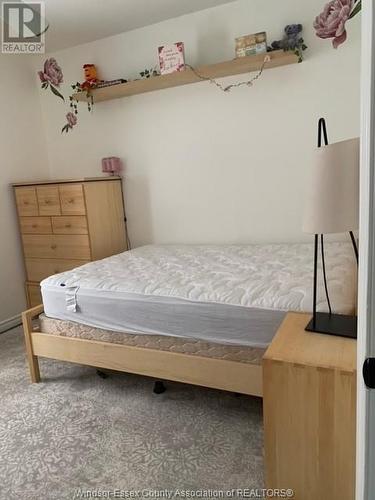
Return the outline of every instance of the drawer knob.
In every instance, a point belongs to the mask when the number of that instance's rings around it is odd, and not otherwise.
[[[52,250],[54,250],[58,247],[57,246],[56,244],[52,244],[51,247]]]
[[[73,204],[74,202],[74,198],[70,198],[68,201],[68,203]]]
[[[29,201],[25,200],[24,203],[24,205],[29,205]]]
[[[38,226],[38,225],[34,223],[33,225],[32,223],[32,228],[36,229]]]
[[[48,205],[52,202],[48,199],[46,199],[45,202],[46,205]]]
[[[67,228],[71,228],[71,224],[70,223],[66,223],[68,224],[65,224],[66,229]]]

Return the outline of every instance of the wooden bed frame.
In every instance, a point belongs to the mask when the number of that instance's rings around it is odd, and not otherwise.
[[[73,338],[49,334],[33,329],[33,320],[39,316],[44,310],[43,304],[23,312],[22,317],[28,363],[32,382],[37,383],[41,381],[38,357],[43,357],[102,368],[143,375],[160,379],[170,380],[256,396],[263,396],[262,377],[262,364],[253,364],[172,352],[85,339]]]

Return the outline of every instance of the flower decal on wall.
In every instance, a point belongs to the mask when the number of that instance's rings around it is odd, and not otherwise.
[[[68,112],[66,115],[67,122],[63,128],[62,127],[62,132],[66,132],[66,133],[76,125],[78,121],[77,115],[76,114],[72,112]]]
[[[57,90],[64,81],[62,70],[55,58],[50,58],[45,61],[42,71],[38,71],[38,75],[41,82],[41,89],[50,89],[53,94],[65,101],[64,96]],[[70,111],[66,115],[66,122],[60,131],[63,133],[67,133],[75,127],[78,121],[78,110],[77,101],[71,96],[69,96]],[[87,90],[87,94],[90,98],[88,101],[88,110],[92,111],[93,101],[92,97]],[[76,87],[81,85],[77,83],[78,84],[72,86],[73,91],[79,91]]]
[[[361,0],[332,0],[326,4],[322,13],[317,16],[314,22],[314,26],[317,36],[323,39],[332,38],[333,47],[336,48],[341,44],[346,41],[347,37],[346,28],[346,22],[352,18],[361,11]]]
[[[65,100],[63,96],[57,89],[63,81],[63,74],[61,69],[57,62],[55,58],[50,58],[45,61],[44,65],[43,70],[38,72],[39,77],[42,85],[42,89],[47,89],[49,88],[52,92],[54,94],[63,100]]]

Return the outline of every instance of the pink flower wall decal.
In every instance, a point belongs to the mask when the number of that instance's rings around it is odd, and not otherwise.
[[[78,120],[78,119],[75,113],[71,112],[68,112],[66,115],[67,122],[64,127],[63,126],[61,133],[66,132],[66,133],[70,130],[77,124]]]
[[[64,98],[60,92],[58,91],[56,87],[60,87],[60,84],[63,83],[63,74],[61,69],[57,62],[54,58],[50,58],[45,61],[44,66],[42,71],[38,71],[38,75],[40,79],[42,85],[42,89],[50,88],[53,94],[64,100]]]
[[[361,9],[361,0],[332,0],[326,4],[322,13],[317,16],[314,22],[314,26],[317,36],[323,39],[332,38],[333,47],[336,48],[347,39],[346,22],[357,14]]]
[[[59,87],[63,80],[63,74],[61,69],[57,62],[54,58],[50,58],[45,61],[43,71],[39,71],[38,73],[42,82],[48,81],[54,85]]]

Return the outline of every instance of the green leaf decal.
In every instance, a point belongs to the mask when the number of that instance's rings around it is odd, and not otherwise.
[[[64,101],[65,101],[64,97],[58,91],[54,86],[50,85],[50,90],[51,88],[52,93],[60,98]]]
[[[355,15],[361,11],[361,0],[359,0],[356,4],[349,17],[349,19],[353,18]]]

